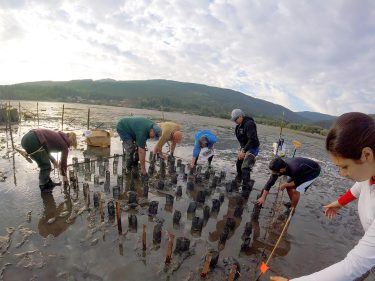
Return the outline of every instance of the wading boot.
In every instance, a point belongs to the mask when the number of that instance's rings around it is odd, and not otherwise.
[[[236,184],[237,182],[237,186],[238,188],[241,184],[242,178],[242,174],[237,174],[235,178]]]
[[[287,209],[291,208],[291,202],[287,202],[283,204]]]
[[[61,182],[57,183],[53,182],[50,178],[49,180],[46,184],[42,185],[39,185],[40,189],[42,193],[51,193],[53,190],[55,186],[61,186]]]

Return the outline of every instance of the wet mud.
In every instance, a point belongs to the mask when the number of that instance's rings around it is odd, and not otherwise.
[[[269,176],[268,163],[272,158],[272,144],[278,137],[280,129],[258,125],[258,133],[261,144],[261,149],[251,176],[255,183],[249,198],[241,197],[241,188],[234,183],[235,163],[238,147],[234,134],[234,124],[228,120],[165,112],[115,107],[74,104],[64,104],[64,120],[62,124],[62,103],[39,103],[39,111],[36,115],[36,103],[21,101],[21,111],[28,113],[28,118],[12,128],[14,143],[19,146],[22,136],[32,128],[40,127],[75,131],[79,137],[79,147],[68,154],[70,186],[56,187],[52,194],[40,194],[38,183],[38,169],[35,163],[30,164],[19,154],[12,151],[10,136],[2,127],[0,131],[0,280],[203,280],[255,280],[259,273],[259,265],[270,253],[279,236],[285,222],[280,216],[285,210],[283,203],[288,201],[287,195],[277,191],[277,186],[273,188],[257,218],[254,202]],[[322,206],[346,191],[352,183],[338,176],[337,170],[329,161],[324,149],[324,138],[284,130],[285,141],[288,145],[287,154],[293,154],[292,139],[303,143],[295,155],[316,159],[322,165],[322,174],[302,198],[287,232],[270,263],[270,270],[259,280],[268,280],[269,274],[279,274],[290,277],[295,277],[315,271],[342,259],[363,234],[354,203],[343,209],[335,220],[329,220],[324,217]],[[182,124],[184,135],[183,144],[177,147],[173,161],[155,160],[148,182],[141,178],[138,171],[126,172],[120,138],[115,132],[109,149],[96,149],[85,146],[83,134],[87,127],[87,111],[90,107],[90,128],[97,127],[114,130],[117,120],[123,116],[132,114],[148,116],[156,120],[172,120]],[[208,168],[206,163],[198,160],[198,169],[189,170],[194,132],[199,129],[210,129],[219,136],[212,168]],[[156,142],[149,141],[147,156],[147,170],[153,160],[149,154]],[[50,174],[55,181],[60,177],[57,170]],[[13,105],[18,108],[18,101]]]

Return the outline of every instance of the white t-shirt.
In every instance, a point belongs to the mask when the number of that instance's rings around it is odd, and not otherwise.
[[[361,223],[365,231],[364,236],[360,239],[358,243],[347,255],[343,260],[320,271],[307,276],[291,279],[291,281],[352,281],[357,278],[368,272],[371,268],[375,266],[375,188],[375,184],[370,185],[368,180],[363,182],[357,182],[352,186],[351,191],[354,197],[358,198],[358,211]]]

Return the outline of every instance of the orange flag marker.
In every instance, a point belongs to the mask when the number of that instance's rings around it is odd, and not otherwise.
[[[262,262],[262,264],[260,266],[260,270],[262,273],[263,274],[267,272],[269,268],[269,267],[266,263]]]

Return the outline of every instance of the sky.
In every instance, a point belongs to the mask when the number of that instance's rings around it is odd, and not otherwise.
[[[294,111],[314,111],[334,115],[350,111],[361,111],[367,113],[375,113],[374,93],[375,85],[375,1],[358,0],[296,0],[292,1],[258,0],[169,0],[138,0],[130,1],[108,0],[99,1],[93,0],[60,1],[42,0],[0,0],[0,85],[46,80],[61,81],[80,79],[100,79],[133,80],[164,79],[203,84],[236,90],[251,96],[282,105]]]

